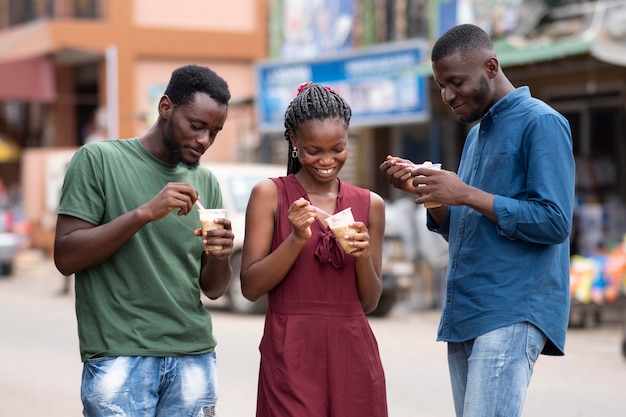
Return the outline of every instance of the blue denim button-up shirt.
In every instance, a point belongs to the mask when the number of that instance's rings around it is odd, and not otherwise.
[[[495,195],[494,206],[497,224],[467,206],[449,206],[447,218],[439,227],[428,217],[428,228],[443,235],[449,243],[449,259],[446,291],[437,340],[459,342],[471,339],[494,329],[517,322],[528,321],[543,331],[548,339],[543,354],[563,355],[569,312],[569,237],[572,223],[575,169],[570,129],[567,120],[543,102],[532,97],[528,87],[520,87],[499,100],[468,134],[457,174],[465,183]]]

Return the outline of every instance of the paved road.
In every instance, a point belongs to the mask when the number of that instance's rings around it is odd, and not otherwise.
[[[73,310],[73,295],[60,295],[62,280],[49,261],[27,252],[22,257],[14,277],[0,279],[0,416],[23,417],[40,415],[48,417],[77,417],[82,414],[78,393],[81,369],[78,353],[75,320]],[[615,322],[595,329],[569,330],[566,356],[561,358],[540,357],[528,395],[524,417],[622,417],[626,415],[626,363],[619,350],[620,329]],[[445,359],[445,345],[434,341],[438,317],[434,311],[413,311],[400,305],[390,317],[370,320],[378,340],[387,378],[390,417],[453,417]],[[219,342],[218,355],[221,389],[219,412],[221,417],[253,417],[258,363],[258,343],[262,330],[262,317],[232,315],[218,309],[211,309]]]

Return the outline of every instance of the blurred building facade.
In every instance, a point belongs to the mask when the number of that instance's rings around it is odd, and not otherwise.
[[[156,104],[173,69],[181,64],[196,63],[212,67],[228,81],[232,91],[234,107],[249,102],[253,94],[252,61],[266,56],[265,13],[264,2],[257,0],[232,0],[215,7],[215,3],[198,0],[164,1],[130,0],[0,0],[0,90],[1,116],[6,127],[13,130],[22,147],[80,146],[94,130],[107,129],[100,134],[108,138],[126,138],[142,134],[155,120]]]
[[[22,151],[19,156],[0,164],[5,186],[20,184],[27,218],[33,226],[33,243],[49,246],[56,213],[56,204],[65,166],[76,148],[88,141],[134,137],[145,133],[156,119],[156,106],[173,69],[181,65],[192,63],[209,66],[227,80],[233,97],[228,122],[206,159],[235,160],[240,158],[238,144],[254,141],[254,116],[253,106],[254,84],[252,66],[254,61],[265,57],[267,45],[265,16],[267,7],[265,0],[230,0],[226,2],[210,2],[202,0],[159,1],[147,0],[0,0],[0,137]]]
[[[376,169],[387,154],[400,155],[416,161],[432,160],[443,163],[444,168],[456,170],[468,126],[456,121],[452,113],[442,102],[432,78],[429,49],[435,39],[452,26],[459,23],[474,23],[484,28],[494,39],[499,60],[506,74],[516,86],[527,85],[535,96],[545,101],[564,114],[571,124],[577,168],[576,178],[577,192],[576,227],[572,237],[572,252],[586,254],[620,242],[626,230],[626,121],[625,113],[626,57],[626,1],[530,0],[316,0],[278,0],[271,3],[268,62],[257,71],[257,108],[261,127],[272,115],[263,108],[272,106],[267,97],[277,85],[295,93],[297,81],[288,79],[295,74],[305,74],[342,92],[357,111],[355,117],[356,124],[351,131],[351,162],[344,175],[355,183],[372,188],[393,201],[402,194],[390,187]],[[368,74],[329,74],[325,69],[337,59],[347,67],[372,57],[371,46],[376,45],[376,51],[391,51],[419,38],[428,44],[421,63],[407,68],[403,77],[419,81],[411,83],[398,82],[397,68],[371,60],[378,70]],[[402,103],[411,87],[424,103],[424,113],[419,117],[396,120],[393,115],[357,114],[364,101],[372,100],[385,110],[381,103]],[[285,159],[287,150],[278,126],[262,131],[266,154]],[[366,83],[374,84],[372,92],[387,94],[355,95]],[[275,75],[281,75],[289,87],[280,86]]]
[[[61,172],[66,156],[61,156],[47,169],[35,150],[55,148],[72,150],[89,140],[130,137],[142,134],[153,123],[156,103],[173,68],[191,62],[208,65],[225,77],[234,93],[228,122],[208,157],[228,161],[254,161],[284,163],[288,150],[279,119],[302,81],[316,81],[330,85],[349,99],[355,113],[350,134],[351,158],[342,173],[346,180],[371,188],[392,201],[401,195],[389,187],[376,168],[387,154],[401,155],[416,161],[430,160],[442,163],[445,169],[456,169],[468,126],[457,122],[441,100],[432,78],[428,51],[434,39],[454,24],[470,22],[482,26],[493,36],[501,65],[515,86],[528,85],[534,95],[561,111],[571,122],[577,166],[577,226],[572,245],[575,252],[588,252],[617,240],[626,232],[626,92],[626,0],[231,0],[225,3],[197,0],[0,0],[0,139],[22,150],[21,157],[0,165],[5,182],[20,182],[24,190],[32,190],[44,177],[53,178]],[[30,218],[39,218],[46,199],[52,206],[59,181],[39,193]]]

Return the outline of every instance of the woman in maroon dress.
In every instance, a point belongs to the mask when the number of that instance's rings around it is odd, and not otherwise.
[[[337,177],[348,156],[348,127],[351,115],[351,108],[336,92],[319,84],[305,83],[288,107],[285,116],[285,136],[289,143],[288,176],[264,180],[254,187],[248,204],[241,274],[242,290],[247,299],[254,300],[267,293],[268,303],[264,333],[260,346],[261,357],[256,417],[387,417],[385,380],[376,340],[365,315],[376,307],[382,290],[381,270],[385,212],[383,199],[371,191],[345,183]],[[349,236],[351,254],[345,253],[323,220],[324,213],[336,213],[350,206],[353,211],[355,233]]]

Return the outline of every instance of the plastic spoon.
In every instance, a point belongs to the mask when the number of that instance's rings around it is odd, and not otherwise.
[[[204,210],[205,208],[199,200],[196,200],[195,203],[199,209]]]
[[[325,219],[332,216],[320,208],[317,207],[313,205],[311,205],[316,211],[321,222],[322,221],[325,225]]]
[[[408,163],[397,162],[393,165],[397,166],[411,168],[416,168],[416,165]]]

